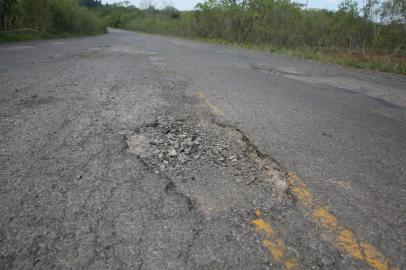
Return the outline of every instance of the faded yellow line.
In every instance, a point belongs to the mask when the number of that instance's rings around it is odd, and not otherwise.
[[[224,117],[225,115],[225,114],[220,108],[210,101],[210,99],[205,95],[203,91],[197,91],[195,94],[204,101],[207,106],[211,109],[211,111],[220,116]]]
[[[299,266],[298,261],[296,257],[292,257],[288,258],[284,263],[284,266],[286,270],[298,270],[299,268]]]
[[[305,183],[294,174],[289,172],[288,177],[288,182],[290,186],[290,188],[292,192],[296,197],[299,201],[307,206],[312,206],[313,200],[313,196],[309,189],[306,187]]]
[[[264,238],[261,242],[262,246],[268,251],[271,256],[273,261],[277,264],[283,265],[284,269],[289,270],[299,270],[299,263],[298,259],[294,256],[285,256],[288,249],[285,244],[284,240],[280,239],[273,239],[275,234],[275,233],[271,225],[262,219],[255,219],[250,222],[256,226],[256,232],[265,232]],[[256,209],[255,214],[257,217],[263,214],[260,209]]]
[[[398,269],[398,268],[391,266],[390,266],[388,261],[383,254],[382,254],[373,246],[366,242],[361,242],[360,245],[364,253],[365,259],[369,264],[369,265],[375,269],[382,270],[393,270]]]
[[[261,210],[257,209],[255,211],[255,215],[258,217],[262,215],[262,214]]]
[[[285,248],[285,244],[283,240],[279,239],[274,242],[272,242],[269,240],[266,239],[262,241],[262,245],[266,248],[267,248],[275,262],[278,263],[282,260],[282,258],[284,255]]]
[[[313,194],[303,181],[295,173],[288,173],[288,181],[291,191],[301,205],[305,205],[305,211],[309,212],[316,222],[331,233],[335,235],[335,245],[339,247],[344,252],[356,259],[364,261],[372,268],[378,270],[398,270],[400,269],[390,264],[387,258],[372,245],[367,242],[363,241],[359,244],[360,240],[350,229],[340,224],[336,216],[332,214],[323,206],[316,203]],[[262,240],[262,245],[269,250],[273,258],[280,261],[283,256],[284,244],[282,249],[282,240],[278,242],[272,242],[268,239]],[[211,111],[219,116],[226,117],[225,113],[206,96],[203,91],[197,91],[196,96],[200,98],[209,107]],[[256,232],[264,231],[267,237],[271,238],[273,234],[273,230],[270,224],[266,223],[263,219],[256,219],[251,222],[256,226]],[[284,267],[288,270],[298,269],[298,264],[297,259],[292,257],[288,259],[284,262]],[[263,214],[258,208],[255,212],[257,218]]]
[[[336,240],[339,246],[345,251],[353,257],[360,260],[364,260],[365,259],[363,255],[360,247],[356,240],[352,231],[346,229],[342,229],[339,233]]]
[[[288,181],[292,192],[297,199],[304,207],[304,211],[310,214],[321,227],[327,230],[335,236],[334,244],[347,254],[356,259],[364,261],[372,268],[378,270],[398,270],[398,268],[390,264],[387,258],[371,244],[365,241],[361,241],[359,237],[356,237],[354,233],[344,225],[339,223],[337,217],[330,213],[325,207],[320,205],[315,202],[314,196],[299,177],[293,173],[288,173]]]
[[[258,232],[262,231],[266,233],[268,237],[272,237],[273,233],[273,230],[270,224],[266,223],[263,219],[257,219],[250,222],[256,226],[256,231]]]
[[[317,207],[313,212],[313,217],[320,221],[321,225],[325,228],[331,230],[336,230],[337,228],[337,218],[326,210],[326,209],[322,207]]]
[[[255,209],[255,216],[258,217],[250,222],[255,225],[257,233],[263,233],[265,239],[261,242],[263,247],[267,249],[273,259],[277,263],[281,263],[283,259],[285,252],[285,242],[281,239],[277,239],[274,241],[270,240],[273,237],[274,233],[272,226],[261,218],[262,214],[260,209]],[[195,94],[207,105],[212,112],[221,117],[226,117],[225,113],[217,106],[201,91],[197,91]],[[291,257],[282,263],[287,270],[294,270],[298,269],[299,264],[297,259],[295,257]],[[306,195],[302,196],[305,197]]]

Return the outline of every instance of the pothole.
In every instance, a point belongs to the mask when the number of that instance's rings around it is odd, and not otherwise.
[[[136,133],[128,137],[128,150],[137,155],[146,162],[151,170],[156,174],[160,174],[183,181],[193,181],[197,171],[219,172],[239,185],[250,185],[264,183],[272,188],[272,195],[280,199],[284,199],[288,187],[285,175],[276,163],[262,155],[243,133],[239,129],[229,125],[224,125],[208,120],[189,117],[184,118],[166,117],[158,117],[154,122],[144,125],[138,129]]]

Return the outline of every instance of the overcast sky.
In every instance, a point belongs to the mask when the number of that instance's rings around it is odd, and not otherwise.
[[[198,2],[202,2],[202,0],[155,0],[155,2],[160,2],[158,3],[164,2],[168,4],[173,4],[177,9],[182,10],[190,10],[194,8],[194,7]],[[335,9],[341,0],[308,0],[309,2],[308,3],[309,7],[318,8]],[[136,6],[139,6],[139,3],[143,0],[128,0]],[[120,0],[104,0],[104,2],[112,3],[116,2],[120,2]],[[298,2],[305,3],[306,0],[298,0]]]

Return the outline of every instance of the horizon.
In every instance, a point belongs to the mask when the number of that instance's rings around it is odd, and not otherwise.
[[[164,3],[167,5],[173,6],[179,10],[185,11],[186,10],[193,10],[196,5],[200,2],[205,2],[201,0],[158,0],[155,2]],[[336,10],[338,6],[341,1],[339,0],[308,0],[308,8]],[[141,0],[130,0],[129,2],[136,7],[140,7]],[[124,1],[114,0],[103,0],[103,3],[107,3],[111,4],[120,2]],[[306,4],[306,0],[299,0],[295,2]],[[360,3],[362,0],[357,1]],[[159,4],[158,7],[163,5]]]

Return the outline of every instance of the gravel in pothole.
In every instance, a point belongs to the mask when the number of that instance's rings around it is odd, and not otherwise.
[[[136,154],[146,162],[150,168],[157,174],[163,174],[168,176],[185,178],[193,176],[196,171],[204,169],[219,168],[226,173],[233,176],[236,181],[249,185],[256,182],[268,181],[273,185],[282,183],[282,176],[277,165],[258,156],[256,150],[251,147],[247,142],[243,140],[243,135],[235,129],[220,126],[212,122],[194,118],[178,119],[171,117],[158,117],[155,122],[143,125],[136,133],[128,138],[129,151]]]

